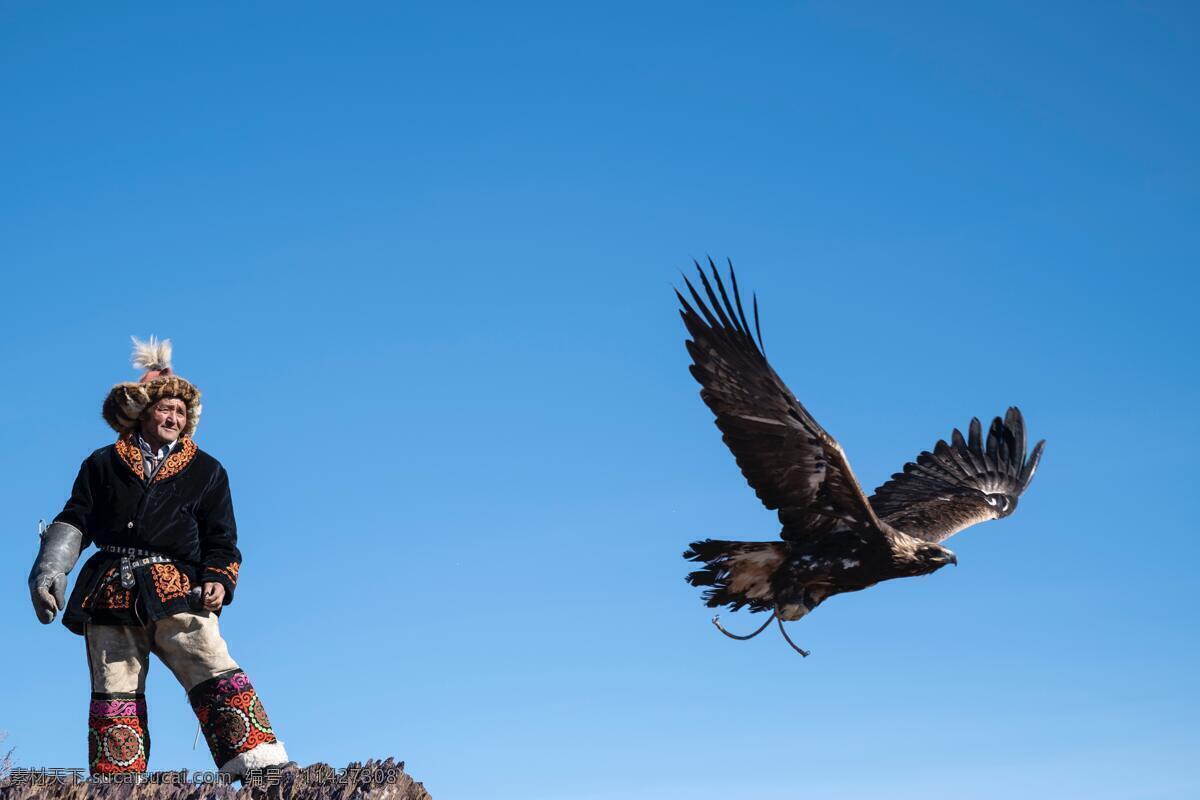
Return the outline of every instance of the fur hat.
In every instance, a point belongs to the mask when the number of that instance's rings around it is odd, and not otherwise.
[[[102,413],[104,420],[120,435],[134,430],[144,409],[165,396],[183,400],[187,409],[187,422],[182,435],[189,436],[194,434],[201,414],[200,391],[191,383],[173,373],[171,366],[172,345],[170,339],[158,340],[152,335],[147,343],[133,337],[133,367],[146,370],[137,382],[119,383],[110,390],[103,404]]]

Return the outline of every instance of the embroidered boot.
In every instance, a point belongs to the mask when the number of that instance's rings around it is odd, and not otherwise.
[[[150,746],[145,695],[140,693],[93,693],[89,713],[89,764],[92,777],[146,772]]]
[[[239,668],[215,676],[198,684],[188,692],[189,700],[201,726],[218,770],[238,778],[249,770],[282,764],[289,760],[282,743],[277,740],[265,711],[246,674]]]

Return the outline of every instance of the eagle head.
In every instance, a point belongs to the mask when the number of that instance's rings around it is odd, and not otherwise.
[[[995,511],[998,519],[1006,517],[1012,514],[1015,510],[1017,506],[1018,498],[1012,495],[1001,493],[986,494],[986,501]]]
[[[953,552],[935,543],[929,542],[922,542],[914,548],[906,566],[908,574],[912,576],[929,574],[949,564],[957,565],[957,557]]]

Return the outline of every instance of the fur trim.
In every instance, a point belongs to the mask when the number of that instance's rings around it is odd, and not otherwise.
[[[147,371],[140,382],[120,382],[111,389],[102,406],[102,416],[112,429],[122,435],[136,429],[142,412],[150,405],[164,397],[175,397],[181,399],[187,407],[187,422],[182,435],[191,437],[195,433],[202,409],[200,402],[201,393],[193,384],[171,372],[172,343],[169,339],[159,340],[151,335],[148,341],[141,341],[134,337],[133,366]]]
[[[229,774],[234,777],[242,776],[250,770],[285,764],[289,761],[287,754],[281,741],[270,743],[262,743],[252,749],[240,754],[219,767],[220,772]]]
[[[140,341],[135,337],[131,337],[134,346],[132,362],[135,369],[148,370],[162,370],[171,368],[172,344],[170,339],[158,340],[152,335],[148,341]]]
[[[192,436],[197,428],[202,408],[200,401],[201,392],[187,380],[175,375],[167,375],[145,383],[130,382],[118,384],[111,389],[103,404],[102,416],[112,429],[121,435],[137,428],[140,416],[146,407],[164,397],[176,397],[184,401],[188,412],[188,420],[182,435]]]

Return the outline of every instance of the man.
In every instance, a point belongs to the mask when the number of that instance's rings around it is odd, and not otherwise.
[[[84,548],[93,542],[100,548],[83,566],[62,617],[66,628],[85,637],[92,687],[89,721],[89,766],[93,776],[146,771],[150,747],[144,689],[151,651],[158,656],[186,689],[219,771],[243,779],[248,771],[289,761],[249,680],[231,656],[217,626],[221,608],[232,603],[241,561],[227,474],[219,461],[198,448],[192,438],[201,413],[200,391],[170,370],[170,340],[147,342],[134,341],[134,367],[146,370],[139,381],[116,384],[101,409],[105,421],[119,434],[116,443],[96,450],[83,462],[66,505],[45,532],[29,581],[34,607],[40,621],[49,624],[63,608],[67,576]]]

